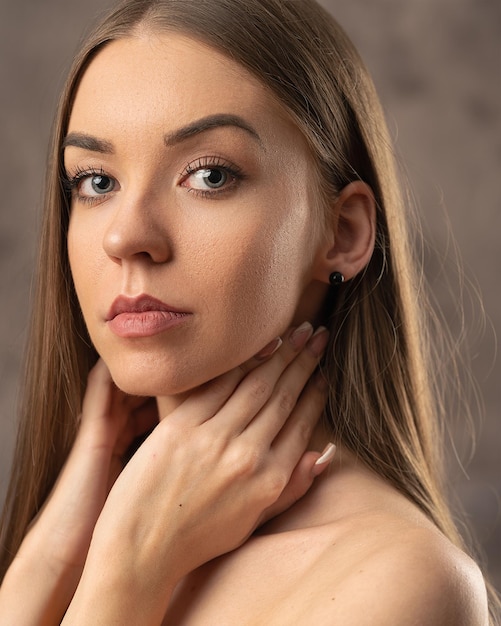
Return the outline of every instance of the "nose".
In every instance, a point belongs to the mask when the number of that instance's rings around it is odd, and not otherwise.
[[[103,242],[103,247],[106,253],[113,261],[120,262],[134,258],[145,258],[154,263],[165,263],[172,257],[172,243],[168,233],[168,228],[164,220],[160,219],[159,212],[152,208],[151,202],[137,201],[123,203],[115,211],[104,233]]]

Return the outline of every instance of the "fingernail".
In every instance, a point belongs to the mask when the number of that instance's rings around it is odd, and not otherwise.
[[[308,343],[307,348],[314,356],[319,357],[324,351],[328,341],[329,334],[326,328],[322,326],[319,326],[311,338]]]
[[[313,332],[313,327],[309,322],[305,322],[294,330],[289,339],[290,342],[294,349],[297,350],[301,349],[306,343],[306,342],[311,336]]]
[[[334,443],[329,443],[324,450],[322,454],[315,463],[315,466],[321,465],[332,461],[336,451],[336,447]]]
[[[279,337],[277,337],[264,347],[260,352],[256,354],[255,358],[260,359],[264,359],[269,357],[275,353],[282,344],[282,339]]]

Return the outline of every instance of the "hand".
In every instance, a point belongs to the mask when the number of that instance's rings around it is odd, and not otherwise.
[[[68,622],[73,624],[78,615],[92,605],[103,623],[120,615],[129,618],[136,605],[159,616],[166,610],[170,590],[182,577],[200,565],[241,545],[269,511],[286,495],[278,509],[284,508],[297,488],[287,493],[290,480],[303,484],[306,465],[311,469],[309,485],[314,477],[313,465],[319,454],[303,454],[325,403],[325,390],[316,378],[310,379],[327,341],[326,330],[311,337],[311,326],[289,333],[281,348],[267,361],[256,366],[252,363],[233,370],[200,388],[158,425],[136,453],[115,483],[98,520],[81,583],[68,612]]]
[[[74,593],[80,579],[94,528],[110,488],[123,466],[122,457],[135,438],[150,430],[159,422],[155,403],[145,398],[134,398],[122,393],[116,388],[104,363],[99,360],[89,375],[76,441],[57,481],[43,508],[31,525],[30,529],[4,580],[0,594],[0,622],[21,624],[28,623],[46,624],[59,623]]]
[[[84,565],[92,533],[110,489],[123,467],[125,454],[135,439],[151,430],[159,421],[154,399],[134,397],[123,393],[114,385],[105,363],[100,359],[89,374],[76,440],[58,479],[41,512],[33,524],[30,533],[43,528],[49,533],[44,533],[44,539],[48,544],[48,551],[52,560],[58,559],[63,564],[81,569]]]

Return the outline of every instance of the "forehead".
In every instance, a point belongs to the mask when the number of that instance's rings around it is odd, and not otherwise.
[[[293,126],[285,110],[262,83],[241,65],[205,44],[185,36],[174,34],[143,34],[111,42],[105,46],[90,63],[80,82],[70,117],[70,127],[92,120],[92,124],[105,130],[110,124],[134,120],[138,125],[145,124],[152,127],[159,122],[164,128],[166,121],[172,120],[172,125],[182,125],[196,118],[223,112],[235,112],[244,116],[259,117],[262,123],[268,122],[271,126],[280,121],[286,125]]]

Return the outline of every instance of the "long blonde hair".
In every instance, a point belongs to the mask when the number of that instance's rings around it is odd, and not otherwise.
[[[74,439],[87,374],[96,357],[80,313],[67,258],[66,241],[70,203],[62,184],[61,148],[78,82],[90,61],[107,42],[132,35],[140,29],[181,32],[205,42],[243,65],[274,93],[302,130],[318,163],[325,194],[334,194],[352,180],[363,180],[373,188],[378,206],[376,251],[363,274],[341,287],[327,305],[332,341],[323,365],[331,390],[326,413],[335,438],[357,454],[371,468],[416,503],[455,544],[462,545],[443,494],[440,446],[440,404],[435,401],[429,374],[429,338],[421,314],[424,296],[409,236],[409,214],[399,190],[391,146],[381,108],[371,80],[356,50],[330,14],[311,0],[124,0],[88,37],[74,61],[58,109],[50,151],[35,300],[27,352],[21,418],[11,482],[3,519],[0,576],[4,573],[21,543],[28,525],[43,504],[63,464]]]

